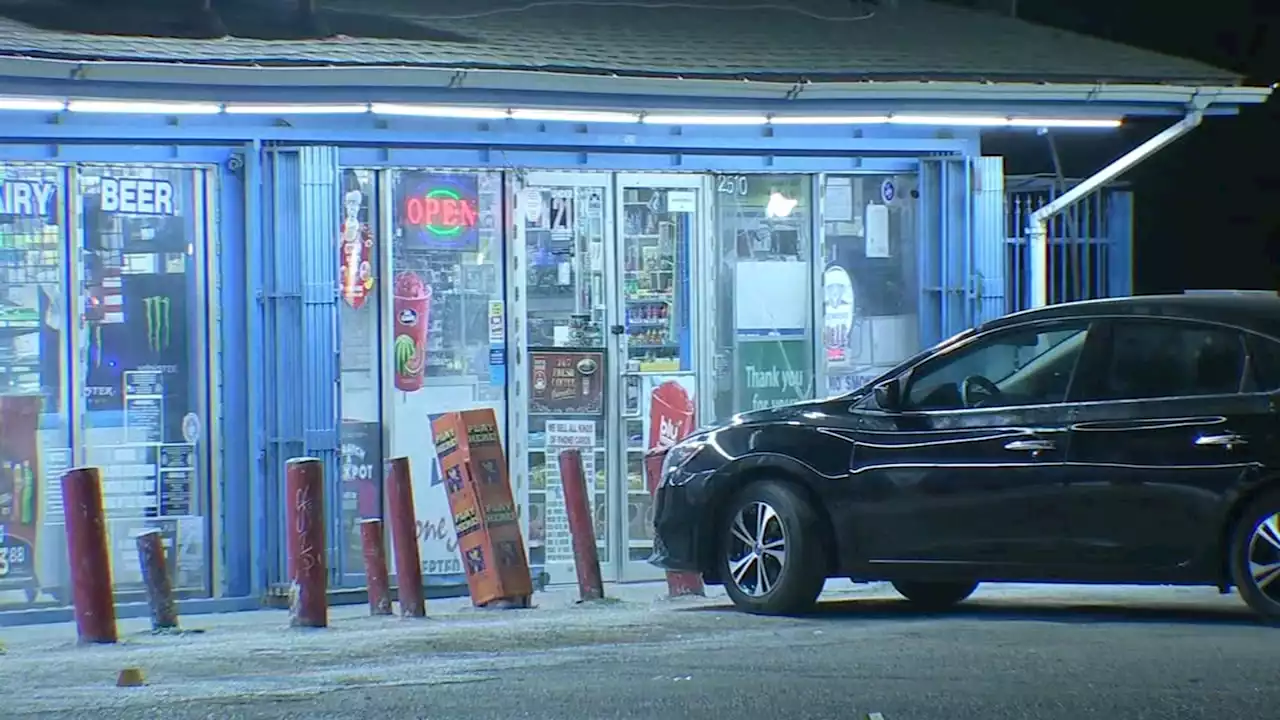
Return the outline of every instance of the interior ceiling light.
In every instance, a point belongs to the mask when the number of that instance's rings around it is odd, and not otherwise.
[[[513,119],[519,120],[609,123],[635,123],[640,121],[640,113],[604,111],[588,111],[541,109],[513,109],[510,114]]]
[[[770,123],[777,125],[838,125],[861,124],[884,124],[889,122],[889,116],[885,115],[850,116],[834,116],[777,116],[770,118]]]
[[[1065,127],[1088,128],[1112,128],[1120,126],[1121,121],[1113,119],[1029,118],[1015,118],[992,116],[949,115],[895,115],[888,117],[891,124],[985,127]]]
[[[66,109],[66,102],[58,100],[43,98],[0,97],[0,110],[19,111],[59,112]]]
[[[172,115],[209,115],[218,114],[223,110],[220,105],[212,103],[178,102],[123,101],[115,100],[71,100],[66,107],[69,111],[75,113],[143,114]]]
[[[694,125],[763,125],[768,124],[769,118],[762,115],[696,115],[654,114],[643,116],[643,122],[647,124]]]
[[[370,111],[370,104],[336,104],[330,105],[320,104],[312,105],[264,104],[260,105],[252,104],[227,104],[224,111],[229,114],[258,115],[313,114],[363,114]]]
[[[378,103],[374,103],[371,107],[372,112],[376,114],[401,116],[478,119],[502,119],[510,117],[509,111],[498,108],[472,107],[441,105],[413,105]]]

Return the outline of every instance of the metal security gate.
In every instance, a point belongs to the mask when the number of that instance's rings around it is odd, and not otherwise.
[[[257,498],[267,506],[268,527],[266,557],[276,562],[266,573],[273,595],[287,588],[284,539],[284,464],[289,458],[306,455],[324,460],[327,479],[337,474],[338,363],[336,329],[337,254],[334,250],[341,210],[336,149],[329,147],[271,148],[264,159],[264,291],[260,299],[264,312],[264,454],[259,472],[265,483]],[[327,481],[326,507],[332,529],[340,507],[336,483]],[[329,541],[328,564],[336,581],[340,570],[334,542]]]
[[[922,158],[920,169],[920,287],[921,291],[920,338],[923,345],[928,346],[963,330],[1004,314],[1006,306],[1006,266],[1003,255],[1006,238],[1003,157],[947,157]]]
[[[1132,193],[1118,183],[1103,188],[1051,219],[1048,225],[1048,300],[1050,304],[1127,295],[1131,293]],[[1062,183],[1051,177],[1026,176],[1007,178],[1005,258],[1007,313],[1030,307],[1030,281],[1027,236],[1029,215],[1072,188],[1077,181]]]

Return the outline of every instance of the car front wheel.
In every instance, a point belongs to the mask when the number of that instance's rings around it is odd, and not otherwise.
[[[893,581],[893,587],[912,604],[928,610],[942,610],[953,606],[968,598],[977,588],[978,582],[937,582]]]
[[[791,485],[782,482],[764,481],[749,485],[732,500],[721,528],[721,573],[727,593],[739,609],[756,614],[783,615],[803,613],[813,608],[825,582],[826,560],[816,511]]]
[[[1260,499],[1247,510],[1234,529],[1230,552],[1230,564],[1233,581],[1248,606],[1269,624],[1280,624],[1280,493],[1274,493]]]

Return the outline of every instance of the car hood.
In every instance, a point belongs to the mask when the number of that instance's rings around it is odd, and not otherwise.
[[[787,405],[741,413],[737,415],[730,421],[729,425],[742,424],[752,424],[780,422],[811,417],[812,412],[824,412],[832,402],[833,398],[803,401]],[[863,396],[870,389],[865,387],[850,394],[840,396],[841,403],[855,401]]]

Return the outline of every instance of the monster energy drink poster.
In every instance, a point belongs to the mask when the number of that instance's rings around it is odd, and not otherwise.
[[[190,361],[193,357],[188,322],[195,296],[197,264],[191,253],[197,239],[195,218],[189,217],[190,171],[142,170],[137,177],[83,176],[80,191],[84,208],[83,296],[85,324],[80,352],[87,371],[85,408],[91,413],[118,413],[126,443],[180,442],[183,438],[182,419],[195,410]]]

